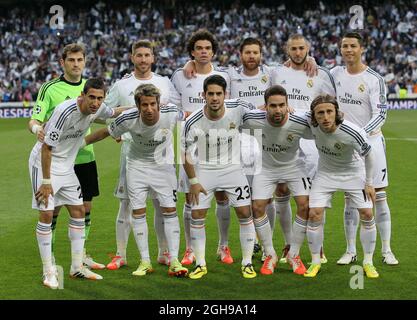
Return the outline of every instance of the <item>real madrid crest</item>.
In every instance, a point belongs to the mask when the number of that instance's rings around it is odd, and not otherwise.
[[[307,82],[307,86],[308,88],[312,88],[313,86],[313,80],[311,79],[310,78]]]
[[[236,127],[236,126],[232,121],[229,126],[229,129],[235,129]]]
[[[344,146],[343,143],[336,142],[334,146],[335,149],[337,150],[341,150],[343,147]]]
[[[363,93],[365,90],[365,85],[364,84],[360,84],[358,88],[359,92]]]
[[[294,140],[294,136],[291,134],[289,134],[286,139],[288,142],[292,142]]]
[[[269,76],[266,75],[262,76],[261,81],[264,85],[265,84],[268,82],[268,77]]]

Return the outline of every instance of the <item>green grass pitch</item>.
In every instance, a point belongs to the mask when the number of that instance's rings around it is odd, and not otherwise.
[[[0,263],[0,299],[158,299],[178,299],[185,300],[196,299],[243,300],[274,299],[416,299],[417,272],[415,272],[417,236],[416,232],[415,187],[417,175],[417,111],[390,111],[384,129],[387,145],[390,185],[388,192],[393,224],[392,229],[392,248],[400,262],[398,266],[382,265],[379,234],[374,259],[380,279],[365,279],[363,289],[353,289],[349,286],[351,279],[350,266],[337,266],[336,262],[345,250],[342,209],[342,195],[338,193],[333,202],[333,209],[328,210],[325,228],[325,251],[329,261],[316,279],[307,279],[292,273],[288,265],[280,265],[272,276],[259,275],[254,279],[243,279],[240,273],[240,250],[237,219],[233,213],[230,231],[230,244],[235,263],[231,265],[224,265],[216,261],[217,227],[213,210],[210,210],[207,221],[207,244],[206,251],[208,274],[201,280],[168,278],[167,268],[156,263],[156,240],[153,228],[153,217],[149,213],[150,247],[155,273],[141,278],[130,275],[138,266],[139,256],[133,236],[130,237],[128,249],[128,266],[116,271],[98,271],[105,279],[101,281],[73,280],[69,278],[70,248],[67,235],[68,215],[66,210],[62,210],[57,229],[56,253],[57,263],[64,268],[64,290],[51,290],[41,285],[41,264],[35,234],[35,227],[38,216],[37,212],[31,209],[31,192],[27,158],[36,139],[26,129],[27,119],[0,119],[1,150],[0,235],[1,258]],[[101,195],[93,201],[92,224],[89,241],[85,244],[89,252],[98,262],[109,263],[109,253],[115,253],[115,220],[119,201],[112,195],[119,169],[119,145],[108,139],[95,145],[100,178]],[[280,251],[284,243],[278,221],[274,237],[275,248]],[[180,194],[177,206],[182,227],[182,207],[184,197]],[[305,263],[310,259],[308,248],[305,243],[302,249],[302,257]],[[258,272],[262,265],[258,255],[253,261]],[[182,234],[181,239],[180,256],[184,249],[184,239]],[[360,262],[362,257],[359,238],[357,242]]]

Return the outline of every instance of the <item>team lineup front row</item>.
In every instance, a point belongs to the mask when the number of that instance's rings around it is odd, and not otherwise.
[[[376,199],[373,185],[375,162],[379,150],[374,150],[373,143],[362,128],[344,119],[336,98],[330,95],[319,95],[312,101],[309,112],[292,112],[288,102],[287,92],[281,85],[274,85],[266,90],[264,96],[265,105],[264,110],[257,109],[250,103],[242,99],[226,99],[227,83],[221,75],[211,75],[204,80],[203,87],[204,106],[191,113],[181,111],[173,103],[161,106],[159,89],[154,84],[142,84],[134,90],[135,107],[110,108],[103,103],[106,92],[103,81],[94,78],[87,81],[80,97],[58,104],[44,129],[45,135],[43,142],[38,141],[32,150],[29,163],[33,194],[32,207],[40,212],[36,233],[44,274],[43,284],[54,289],[58,287],[58,278],[52,255],[51,223],[55,207],[65,205],[70,213],[69,232],[72,258],[70,276],[97,280],[103,278],[84,266],[82,261],[85,237],[85,213],[79,180],[74,171],[74,162],[79,149],[110,136],[116,139],[130,133],[130,142],[126,154],[126,185],[132,213],[130,222],[142,261],[132,275],[143,276],[153,271],[148,246],[148,227],[146,219],[146,200],[149,195],[162,213],[164,238],[157,242],[166,241],[167,251],[165,255],[169,275],[199,279],[208,273],[205,257],[206,232],[205,219],[215,192],[224,191],[239,220],[242,261],[241,271],[244,278],[253,278],[257,275],[251,262],[257,236],[265,254],[265,260],[260,270],[261,274],[269,275],[273,273],[279,259],[273,245],[271,224],[265,211],[278,185],[286,184],[297,205],[297,211],[292,230],[289,249],[285,257],[295,273],[307,277],[315,277],[320,270],[325,208],[331,207],[332,195],[338,190],[343,191],[350,207],[358,210],[360,218],[360,238],[364,253],[363,266],[367,278],[379,277],[372,260],[376,241],[376,227],[372,209]],[[178,259],[180,239],[180,225],[176,210],[176,194],[178,185],[182,185],[191,204],[190,235],[192,252],[195,258],[195,267],[190,273]],[[300,140],[315,143],[319,157],[314,177],[310,176],[300,153]],[[178,184],[174,165],[173,131],[180,120],[183,164]],[[306,269],[298,254],[306,236],[312,258],[311,266]],[[106,127],[86,136],[92,121],[117,118]],[[260,162],[259,169],[248,176],[244,170],[241,158],[250,157],[251,167]],[[249,129],[258,139],[242,133]]]

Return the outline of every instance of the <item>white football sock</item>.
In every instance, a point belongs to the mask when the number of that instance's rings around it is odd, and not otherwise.
[[[73,270],[79,270],[82,266],[82,260],[84,251],[85,235],[85,218],[74,218],[70,217],[69,222],[68,231],[68,235],[71,242],[71,252],[72,262],[71,266]]]
[[[239,219],[240,229],[240,241],[242,253],[242,266],[246,266],[248,264],[252,264],[252,257],[254,246],[256,235],[256,233],[252,217],[248,217],[250,218]]]
[[[290,247],[289,253],[288,253],[290,257],[294,258],[297,256],[299,256],[299,252],[302,245],[304,241],[306,234],[307,225],[307,221],[296,215],[295,220],[293,224],[292,237],[292,241]]]
[[[375,212],[375,221],[380,235],[382,246],[382,253],[391,252],[390,242],[391,238],[391,219],[390,210],[387,202],[386,191],[381,191],[376,193]]]
[[[154,217],[154,227],[156,232],[158,247],[158,256],[162,256],[164,252],[168,250],[168,247],[167,240],[165,232],[164,223],[165,219],[161,209],[159,201],[156,199],[152,199],[153,204],[155,212]]]
[[[357,209],[350,206],[350,198],[345,197],[344,220],[344,225],[345,235],[347,243],[347,247],[346,252],[353,253],[351,254],[356,254],[356,239],[357,231],[359,223],[359,213]]]
[[[186,203],[184,203],[183,212],[184,232],[185,236],[185,240],[186,248],[191,248],[191,237],[190,233],[191,213],[191,205],[189,205]]]
[[[361,222],[360,233],[360,237],[364,253],[364,257],[363,264],[369,264],[367,263],[373,264],[372,260],[375,248],[376,240],[376,230],[375,221],[373,217],[372,220],[367,221],[363,220],[359,221]]]
[[[219,246],[228,246],[228,233],[230,222],[230,209],[228,201],[227,203],[223,204],[216,203],[216,216],[218,225],[219,237]]]
[[[319,264],[321,263],[320,258],[320,252],[323,242],[324,235],[323,234],[323,224],[322,220],[316,222],[308,221],[307,225],[307,229],[306,233],[309,246],[312,257],[312,263],[315,264]]]
[[[276,257],[276,253],[273,247],[272,235],[271,228],[270,228],[268,216],[265,213],[262,217],[255,219],[254,220],[254,224],[256,232],[263,246],[266,256],[269,256]]]
[[[42,263],[43,265],[43,271],[44,273],[52,269],[52,253],[51,248],[52,236],[51,223],[43,223],[38,221],[36,228],[36,236]]]
[[[178,259],[178,255],[180,239],[180,227],[177,212],[171,212],[163,214],[164,222],[164,226],[166,237],[168,248],[169,248],[170,260],[171,261]]]
[[[205,229],[205,219],[195,219],[191,218],[190,228],[191,234],[191,246],[193,249],[196,261],[196,266],[198,265],[202,266],[206,266],[205,255],[206,236]]]
[[[286,246],[287,245],[291,243],[292,223],[292,212],[290,202],[290,195],[285,196],[281,197],[276,197],[275,199],[275,203],[277,215],[279,215],[279,219],[282,231],[284,236]]]
[[[116,221],[116,233],[117,251],[116,256],[120,256],[124,259],[126,259],[126,250],[128,242],[130,232],[131,228],[131,220],[132,210],[130,206],[130,201],[127,199],[120,199],[119,205],[119,209]]]
[[[132,227],[134,235],[135,240],[141,256],[141,260],[145,262],[150,262],[150,258],[148,240],[148,227],[146,218],[146,214],[141,214],[143,215],[137,215],[139,216],[132,215]]]
[[[273,236],[274,228],[275,228],[276,214],[275,202],[274,201],[270,201],[272,202],[268,203],[265,210],[268,217],[271,230]]]

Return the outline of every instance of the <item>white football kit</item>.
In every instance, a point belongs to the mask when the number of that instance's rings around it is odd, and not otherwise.
[[[50,171],[53,194],[49,196],[48,207],[45,207],[43,203],[38,203],[35,198],[35,194],[41,184],[42,176],[41,152],[43,143],[38,141],[34,146],[31,152],[29,160],[29,168],[31,179],[33,195],[32,200],[32,208],[40,210],[53,210],[55,206],[66,205],[82,205],[83,203],[81,188],[77,177],[74,171],[74,164],[76,156],[83,142],[84,137],[92,122],[97,118],[106,119],[113,116],[114,111],[103,104],[95,114],[85,115],[81,112],[77,104],[77,99],[71,99],[63,102],[56,107],[51,117],[46,124],[44,129],[45,133],[44,143],[52,147],[52,154]]]
[[[262,155],[262,169],[260,173],[254,177],[252,188],[253,192],[252,199],[271,199],[278,183],[287,183],[291,193],[295,196],[308,195],[311,184],[311,182],[307,175],[304,163],[299,156],[299,142],[301,138],[312,139],[311,131],[307,121],[308,117],[303,113],[288,114],[288,119],[284,125],[280,127],[272,126],[267,119],[267,112],[256,110],[248,113],[244,116],[244,120],[242,128],[250,128],[256,130],[262,130],[262,139],[261,143]]]
[[[157,123],[152,126],[146,126],[140,117],[139,112],[136,108],[126,111],[119,116],[109,127],[109,132],[112,137],[117,138],[126,132],[130,133],[132,138],[127,155],[126,164],[128,196],[133,210],[140,209],[146,207],[146,199],[149,192],[152,191],[160,203],[162,207],[175,207],[177,183],[175,168],[173,144],[173,130],[178,120],[184,120],[184,114],[174,105],[169,104],[160,108],[160,117]]]
[[[244,74],[242,65],[240,68],[230,67],[226,69],[229,75],[230,79],[230,98],[234,99],[239,98],[247,101],[254,105],[257,109],[258,108],[264,105],[264,94],[267,89],[271,86],[271,77],[270,75],[271,71],[269,67],[265,65],[262,65],[258,67],[259,71],[255,76],[248,76]]]
[[[239,98],[248,101],[257,108],[264,106],[264,96],[265,92],[271,85],[270,68],[265,65],[260,65],[258,68],[258,73],[253,76],[249,76],[245,75],[243,66],[238,67],[229,67],[225,69],[228,73],[230,78],[230,98],[232,99]],[[259,172],[262,165],[261,160],[261,153],[259,149],[259,145],[255,137],[243,133],[241,136],[241,159],[248,181],[252,186],[253,176]]]
[[[201,185],[206,189],[207,195],[200,195],[199,205],[193,206],[193,210],[209,208],[215,191],[226,191],[232,207],[237,207],[250,205],[250,188],[242,167],[240,159],[240,140],[239,128],[243,121],[243,117],[253,106],[247,102],[239,99],[233,99],[224,101],[225,113],[222,118],[215,121],[208,119],[203,108],[195,111],[187,120],[185,124],[184,137],[185,148],[187,155],[192,154],[197,156],[197,164],[194,168]]]
[[[212,75],[220,75],[225,79],[227,84],[226,91],[226,97],[228,98],[230,94],[230,78],[227,72],[222,68],[216,68],[212,65],[212,71],[207,74],[196,74],[196,77],[188,79],[185,75],[182,68],[176,70],[173,74],[171,78],[172,83],[176,90],[177,96],[173,98],[174,102],[184,111],[189,112],[193,112],[198,109],[202,108],[205,104],[205,100],[203,97],[203,84],[205,79]],[[179,186],[178,191],[181,192],[188,193],[190,185],[186,174],[182,165],[179,167]],[[185,123],[182,123],[180,135],[183,136],[183,132]],[[176,101],[179,101],[178,105]]]
[[[311,128],[319,153],[319,160],[317,174],[313,180],[309,200],[309,204],[310,208],[319,207],[331,207],[331,199],[334,192],[338,190],[344,191],[348,195],[352,202],[352,206],[358,208],[372,208],[372,202],[366,198],[364,190],[366,177],[364,162],[362,158],[366,156],[371,150],[371,146],[363,129],[346,120],[332,133],[325,133],[319,127],[315,127],[310,124]]]
[[[136,78],[133,72],[123,78],[117,81],[110,89],[105,99],[105,104],[113,108],[120,106],[135,106],[134,96],[134,92],[139,85],[146,84],[153,84],[161,91],[160,103],[162,106],[175,101],[176,94],[175,89],[168,78],[154,73],[152,73],[150,78],[145,80]],[[115,196],[120,199],[128,199],[126,175],[126,158],[131,140],[131,135],[127,132],[121,136],[123,141],[120,156],[120,164],[119,179],[114,192]]]
[[[386,88],[383,78],[369,67],[364,71],[358,74],[353,75],[348,73],[346,67],[338,66],[331,70],[336,85],[337,97],[340,109],[344,114],[344,118],[349,121],[364,129],[367,134],[375,156],[374,183],[374,188],[382,188],[388,186],[388,174],[385,147],[385,140],[381,128],[385,121],[387,113],[386,100]]]
[[[313,77],[307,76],[304,70],[297,70],[280,65],[279,65],[271,71],[271,79],[272,85],[280,85],[286,89],[288,98],[288,105],[298,111],[310,111],[311,102],[320,94],[328,94],[334,96],[336,95],[334,83],[333,79],[328,69],[318,66],[318,75]],[[301,153],[300,155],[306,163],[307,173],[310,178],[313,178],[317,168],[318,156],[317,148],[315,146],[314,141],[301,139],[300,143]]]

